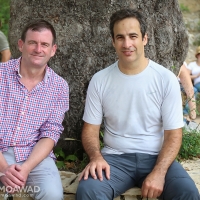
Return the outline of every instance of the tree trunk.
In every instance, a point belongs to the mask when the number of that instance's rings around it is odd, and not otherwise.
[[[176,75],[185,58],[188,50],[188,40],[184,24],[177,0],[47,0],[11,0],[11,14],[9,37],[12,54],[16,59],[20,54],[17,48],[17,41],[20,37],[21,31],[25,24],[32,19],[43,18],[52,23],[56,30],[57,34],[57,39],[58,49],[56,54],[51,60],[49,64],[54,70],[68,82],[70,89],[70,109],[66,114],[63,124],[65,128],[58,145],[67,149],[67,153],[74,152],[79,149],[83,149],[80,141],[64,141],[64,138],[73,138],[80,139],[82,124],[82,118],[86,94],[88,83],[94,73],[108,66],[116,60],[116,55],[114,50],[109,32],[109,19],[111,14],[115,11],[126,7],[141,10],[144,14],[148,28],[148,44],[145,48],[146,56],[171,70],[172,70]]]

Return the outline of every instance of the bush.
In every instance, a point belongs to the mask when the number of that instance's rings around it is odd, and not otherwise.
[[[194,157],[198,157],[200,154],[200,132],[196,130],[194,130],[186,131],[183,127],[183,135],[182,144],[178,155],[177,158],[178,161],[186,159],[192,159]]]
[[[9,23],[10,15],[10,0],[0,0],[0,22],[1,26],[0,28],[2,32],[4,32],[5,35],[8,36]]]

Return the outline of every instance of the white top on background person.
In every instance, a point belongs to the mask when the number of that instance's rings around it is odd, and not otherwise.
[[[192,80],[193,80],[195,86],[197,83],[200,83],[200,46],[198,47],[197,47],[195,56],[197,59],[197,60],[188,64],[187,69],[189,69],[189,71],[191,75]]]
[[[188,63],[184,62],[179,71],[178,78],[181,84],[182,89],[183,88],[186,95],[187,96],[186,103],[188,103],[189,107],[189,119],[187,116],[187,120],[191,120],[197,119],[196,118],[196,104],[194,88],[191,80],[190,75],[187,68],[187,64]]]

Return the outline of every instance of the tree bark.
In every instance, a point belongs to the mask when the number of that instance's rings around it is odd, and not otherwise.
[[[68,82],[70,89],[70,109],[66,114],[63,124],[65,128],[58,145],[64,148],[70,153],[82,148],[81,142],[75,141],[64,141],[64,137],[80,139],[82,124],[82,119],[87,88],[89,81],[94,73],[108,66],[117,60],[109,31],[109,18],[113,12],[122,8],[136,8],[144,13],[148,29],[147,31],[149,40],[145,49],[145,53],[147,57],[159,63],[165,67],[172,70],[176,75],[186,56],[188,49],[188,40],[181,12],[179,8],[178,0],[86,0],[50,0],[46,1],[38,0],[11,0],[10,25],[9,35],[11,50],[14,57],[21,56],[17,48],[17,42],[20,37],[21,31],[25,24],[29,21],[33,19],[43,18],[53,24],[57,33],[57,39],[58,49],[56,54],[49,63],[51,68]]]

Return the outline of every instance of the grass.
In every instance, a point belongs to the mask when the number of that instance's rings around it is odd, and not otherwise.
[[[181,2],[180,6],[180,10],[183,12],[190,12],[189,8],[183,4]]]

